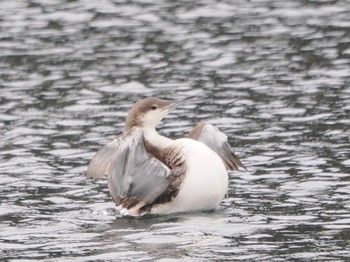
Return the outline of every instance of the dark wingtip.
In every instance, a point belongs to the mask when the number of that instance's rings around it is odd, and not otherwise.
[[[242,163],[236,154],[232,151],[229,157],[224,159],[224,163],[227,169],[227,170],[232,171],[240,170],[242,167],[245,170],[247,170],[246,166]]]
[[[235,164],[237,168],[238,171],[240,169],[237,167],[240,167],[246,170],[247,170],[247,168],[240,160],[237,155],[233,152],[232,151],[232,155],[234,159]]]
[[[247,169],[243,163],[241,162],[239,158],[234,152],[228,143],[227,141],[223,146],[223,151],[220,155],[220,156],[224,162],[225,165],[227,170],[230,171],[240,170],[242,168],[246,170],[248,170]]]

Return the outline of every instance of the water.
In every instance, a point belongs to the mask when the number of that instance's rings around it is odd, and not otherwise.
[[[159,1],[20,0],[1,2],[0,21],[0,261],[223,261],[346,261],[350,255],[350,159],[349,137],[350,133],[350,2],[345,0],[303,1],[228,1]],[[122,129],[126,113],[136,99],[151,95],[170,98],[195,95],[199,98],[170,115],[160,127],[161,133],[174,138],[181,137],[199,120],[209,120],[227,134],[237,153],[248,167],[248,171],[230,174],[229,194],[217,212],[131,219],[120,216],[109,197],[105,181],[86,180],[84,176],[88,163],[96,151]]]

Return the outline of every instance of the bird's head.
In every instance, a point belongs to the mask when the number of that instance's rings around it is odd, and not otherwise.
[[[134,127],[138,127],[154,129],[160,123],[163,118],[169,114],[175,108],[193,97],[188,97],[184,99],[175,101],[171,100],[166,100],[155,97],[147,97],[149,98],[142,99],[137,101],[129,112],[125,124],[125,131],[129,131]]]

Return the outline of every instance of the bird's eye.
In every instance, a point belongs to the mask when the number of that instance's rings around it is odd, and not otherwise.
[[[152,110],[156,110],[157,108],[157,106],[156,105],[152,105],[151,108]]]

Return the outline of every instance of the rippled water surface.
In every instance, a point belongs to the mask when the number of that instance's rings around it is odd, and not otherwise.
[[[132,0],[18,0],[1,2],[0,15],[0,261],[242,261],[346,261],[350,256],[350,15],[350,1],[342,0],[297,1],[247,0],[162,1]],[[120,216],[109,197],[106,182],[86,180],[84,176],[89,161],[99,148],[121,131],[126,113],[136,99],[150,95],[172,98],[196,95],[197,99],[179,109],[166,119],[159,129],[162,134],[174,138],[181,137],[200,120],[208,120],[226,133],[248,170],[230,174],[229,194],[217,212],[133,219]]]

